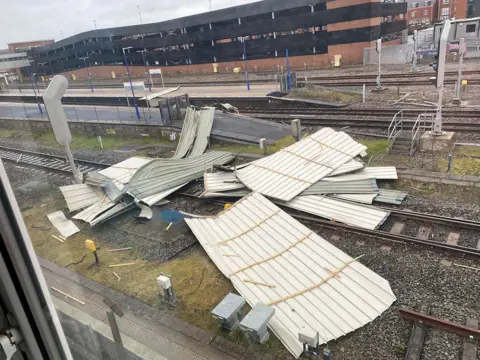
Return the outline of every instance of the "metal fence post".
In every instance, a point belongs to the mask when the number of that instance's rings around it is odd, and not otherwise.
[[[73,108],[76,115],[77,121],[79,121],[78,113],[77,112],[75,106]]]
[[[98,114],[95,106],[94,105],[94,110],[96,115],[97,121],[98,123],[99,121]]]
[[[15,116],[12,108],[10,108],[10,110],[12,114],[14,120],[15,120]]]
[[[366,99],[366,84],[363,84],[362,99],[362,103],[365,103]]]
[[[25,113],[25,116],[28,120],[28,116],[25,108],[25,103],[22,101],[23,108]]]

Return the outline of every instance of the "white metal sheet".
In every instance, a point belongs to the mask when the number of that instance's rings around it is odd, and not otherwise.
[[[364,165],[360,162],[355,160],[352,160],[344,164],[336,170],[329,175],[331,176],[335,176],[353,172],[363,169]]]
[[[341,222],[350,225],[373,230],[382,224],[388,216],[390,212],[376,208],[372,206],[365,206],[331,198],[324,196],[309,195],[307,196],[298,196],[294,199],[283,204],[288,207],[335,221]]]
[[[58,211],[47,215],[47,217],[52,224],[60,233],[63,237],[67,238],[72,235],[80,231],[78,227],[70,220],[67,219],[62,211]]]
[[[303,349],[298,337],[301,332],[318,333],[321,344],[336,339],[363,326],[378,317],[395,301],[395,297],[387,281],[319,236],[258,193],[252,193],[215,217],[185,220],[209,256],[224,275],[230,279],[237,290],[251,306],[260,302],[275,308],[275,314],[268,324],[270,328],[293,355],[299,357]]]
[[[397,172],[396,167],[392,166],[388,166],[384,167],[366,167],[362,170],[359,171],[355,174],[360,175],[367,175],[371,177],[371,178],[385,180],[394,180],[398,179],[398,175]]]
[[[158,193],[141,199],[141,203],[148,204],[146,205],[152,206],[158,203],[166,197],[186,185],[187,183],[180,185],[164,191]]]
[[[331,197],[360,203],[367,204],[372,204],[378,193],[374,193],[370,194],[341,194],[331,195]]]
[[[101,214],[111,208],[116,204],[109,199],[105,197],[105,198],[93,204],[87,208],[75,215],[73,218],[77,220],[81,220],[91,224],[92,221]]]
[[[244,189],[245,185],[237,178],[233,172],[217,172],[213,173],[204,173],[204,186],[205,192],[210,193],[227,191],[239,189]]]
[[[364,145],[360,144],[343,132],[337,132],[329,128],[324,128],[319,131],[284,149],[279,151],[274,154],[256,161],[248,167],[237,171],[236,175],[248,188],[273,198],[285,201],[289,201],[306,189],[331,173],[366,149]]]
[[[175,153],[172,158],[181,158],[185,157],[192,147],[195,140],[197,129],[199,122],[199,113],[195,111],[192,107],[187,107],[185,117],[183,124],[179,141]]]
[[[120,191],[124,186],[132,177],[139,168],[147,164],[153,160],[155,160],[151,158],[139,157],[133,157],[118,163],[108,168],[102,170],[97,173],[101,174],[111,179]]]
[[[195,142],[191,151],[188,156],[193,157],[198,156],[203,154],[207,148],[209,141],[214,120],[215,111],[215,107],[205,107],[195,112],[198,114],[198,124],[197,131],[195,137]]]
[[[105,195],[99,188],[95,188],[91,186],[84,184],[76,184],[74,185],[63,186],[59,188],[63,195],[67,204],[68,209],[72,212],[82,209],[91,205],[101,200]]]

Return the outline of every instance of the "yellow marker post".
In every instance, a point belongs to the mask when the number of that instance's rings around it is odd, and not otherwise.
[[[466,86],[464,85],[468,85],[468,80],[462,80],[461,83],[461,85]]]
[[[86,249],[92,251],[93,254],[95,258],[95,265],[97,266],[101,265],[99,264],[99,260],[96,249],[96,246],[93,240],[88,239],[86,240],[85,241],[85,245]]]

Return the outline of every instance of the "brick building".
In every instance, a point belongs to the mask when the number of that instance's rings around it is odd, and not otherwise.
[[[24,52],[33,48],[37,47],[46,46],[54,43],[54,40],[48,39],[50,40],[41,40],[33,41],[21,42],[11,43],[7,44],[8,48],[8,49],[11,53],[20,52]]]
[[[441,21],[454,18],[457,19],[463,19],[467,18],[467,0],[438,0],[438,5],[437,20]]]
[[[406,20],[401,18],[406,12],[406,3],[383,3],[379,0],[265,0],[248,4],[156,23],[105,29],[97,29],[72,36],[49,45],[32,49],[29,53],[34,72],[41,75],[63,73],[81,79],[86,77],[85,65],[89,66],[89,70],[93,77],[105,77],[122,76],[125,72],[123,49],[127,48],[126,55],[133,75],[144,74],[144,60],[148,66],[162,69],[163,74],[223,72],[239,67],[243,69],[244,41],[249,66],[258,70],[273,70],[285,65],[285,51],[289,49],[290,61],[292,68],[321,67],[330,65],[336,55],[341,55],[343,64],[362,63],[363,48],[375,46],[374,42],[379,38],[396,39],[406,27]],[[144,58],[140,52],[145,49]]]
[[[408,0],[407,21],[409,28],[417,28],[426,27],[435,21],[436,17],[437,9],[437,0]]]

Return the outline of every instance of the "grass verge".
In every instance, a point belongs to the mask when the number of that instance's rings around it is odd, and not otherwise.
[[[212,147],[213,149],[235,153],[235,154],[242,153],[250,153],[263,155],[264,153],[263,149],[260,149],[258,145],[252,145],[230,144],[226,145],[222,144],[214,144]],[[268,146],[268,155],[276,152],[287,146],[291,145],[295,143],[295,139],[291,136],[287,136],[283,138],[276,141],[274,145]]]
[[[316,100],[346,104],[357,102],[361,100],[362,95],[353,93],[337,91],[320,89],[316,89],[311,87],[306,87],[302,88],[295,88],[290,92],[289,97]]]
[[[171,144],[173,143],[166,138],[158,137],[130,137],[110,135],[101,136],[104,150],[112,150],[127,146],[143,146],[166,143],[167,144]],[[35,142],[40,146],[56,148],[62,148],[57,143],[52,132],[30,133],[32,132],[20,132],[12,130],[0,130],[0,138],[9,139],[13,139],[30,140]],[[69,145],[74,149],[84,149],[101,150],[101,146],[96,136],[91,137],[83,135],[72,134],[72,143]]]

